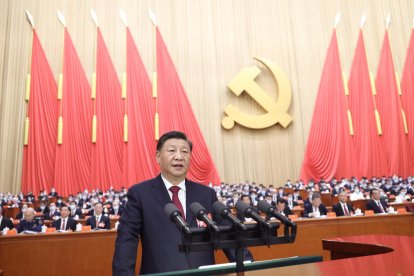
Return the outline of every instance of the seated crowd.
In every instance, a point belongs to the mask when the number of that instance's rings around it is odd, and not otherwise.
[[[358,181],[355,177],[338,180],[334,178],[327,183],[323,178],[318,182],[311,180],[306,184],[301,181],[293,183],[289,180],[281,187],[276,188],[272,185],[266,186],[262,184],[250,183],[230,184],[222,183],[216,186],[210,185],[216,192],[219,201],[232,208],[239,199],[256,209],[257,203],[261,200],[265,200],[276,207],[278,212],[287,217],[293,214],[292,210],[301,208],[301,216],[310,218],[324,216],[328,214],[328,208],[338,216],[350,216],[356,213],[352,204],[353,201],[363,199],[367,200],[365,210],[371,210],[375,213],[384,213],[388,211],[390,200],[401,203],[409,201],[414,194],[414,177],[403,178],[394,176],[368,179],[364,177]],[[0,193],[0,231],[5,228],[12,229],[16,226],[17,233],[28,231],[41,232],[43,223],[52,221],[49,225],[57,230],[66,231],[76,231],[76,225],[80,219],[86,219],[85,224],[93,229],[111,229],[110,218],[119,218],[127,201],[127,191],[125,187],[118,191],[111,188],[105,192],[98,189],[88,192],[88,190],[66,197],[61,197],[53,187],[48,195],[46,191],[41,191],[37,197],[31,192],[25,195],[21,192],[17,195]],[[328,194],[337,198],[337,203],[327,208],[321,201],[321,195]],[[19,214],[10,219],[3,216],[5,208],[20,208]],[[238,214],[241,220],[249,220]],[[38,206],[34,210],[35,202]]]

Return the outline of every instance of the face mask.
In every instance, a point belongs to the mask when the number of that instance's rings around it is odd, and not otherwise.
[[[50,208],[51,213],[52,211],[53,213],[56,209],[56,207],[52,206]]]
[[[62,200],[57,200],[58,203],[62,203]]]
[[[292,197],[288,197],[288,201],[292,201],[294,199]]]
[[[40,209],[43,210],[45,209],[45,206],[40,206]]]
[[[359,193],[359,190],[355,190],[355,193]]]
[[[25,207],[23,210],[22,208],[22,213],[26,213],[25,212],[27,209]]]
[[[76,208],[76,205],[70,205],[70,209],[73,210]]]
[[[113,206],[114,211],[115,210],[118,210],[119,208],[119,206]]]

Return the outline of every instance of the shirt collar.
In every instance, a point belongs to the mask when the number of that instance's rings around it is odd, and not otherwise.
[[[177,186],[185,192],[186,191],[185,180],[185,179],[177,185],[174,185],[172,184],[161,174],[162,179],[167,190],[169,191],[169,188],[173,186]]]

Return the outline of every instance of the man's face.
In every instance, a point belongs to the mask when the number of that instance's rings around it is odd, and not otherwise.
[[[157,151],[156,158],[158,163],[160,167],[161,172],[164,177],[173,184],[178,184],[185,179],[189,167],[191,155],[190,147],[186,140],[179,139],[168,139],[164,144],[160,151]]]
[[[33,210],[31,209],[27,209],[25,212],[25,217],[26,221],[31,222],[32,222],[35,216],[35,214]]]
[[[321,199],[320,198],[316,198],[312,200],[312,203],[314,207],[319,207],[319,206],[321,203]]]
[[[70,212],[69,208],[66,206],[64,207],[62,207],[61,210],[61,217],[63,218],[67,218],[69,216]]]
[[[250,205],[251,204],[250,199],[250,198],[246,196],[247,197],[243,197],[242,202],[247,203],[245,204]]]
[[[280,212],[284,210],[285,208],[285,203],[281,203],[280,201],[277,205],[277,210]]]
[[[373,190],[372,193],[372,198],[375,200],[380,200],[380,192],[377,190]]]
[[[101,204],[96,204],[95,207],[95,214],[98,215],[102,214],[103,208]]]
[[[345,203],[346,203],[347,199],[347,194],[343,192],[341,192],[338,196],[340,202]]]

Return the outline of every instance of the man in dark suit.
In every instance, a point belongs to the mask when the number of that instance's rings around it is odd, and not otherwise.
[[[110,228],[110,220],[107,216],[103,215],[103,207],[102,203],[98,202],[99,203],[96,203],[94,208],[95,212],[95,216],[92,216],[86,220],[86,224],[87,226],[90,225],[91,227],[91,229],[105,229],[109,230]]]
[[[42,226],[40,222],[36,220],[35,219],[35,210],[32,208],[27,208],[24,215],[25,219],[21,220],[19,224],[18,224],[16,228],[18,233],[20,233],[24,231],[41,232],[42,228]]]
[[[121,216],[124,210],[123,211],[123,206],[121,206],[119,200],[115,200],[112,204],[112,206],[109,211],[109,215],[116,216]]]
[[[196,268],[200,266],[214,264],[214,250],[185,253],[179,251],[178,247],[182,240],[180,231],[165,213],[164,208],[166,204],[173,202],[182,213],[183,217],[191,227],[197,227],[197,221],[189,209],[190,203],[197,202],[206,208],[208,212],[212,212],[212,205],[217,199],[215,191],[209,187],[190,181],[186,177],[190,162],[192,145],[183,132],[172,131],[161,136],[157,145],[156,159],[160,167],[161,174],[156,177],[133,186],[128,191],[128,201],[120,220],[113,261],[113,276],[135,275],[136,258],[139,238],[141,238],[142,248],[141,274],[165,272]]]
[[[353,214],[354,214],[354,210],[352,206],[352,205],[347,203],[347,192],[345,191],[340,191],[338,195],[339,202],[337,204],[333,205],[333,210],[336,214],[337,217],[342,216],[349,216]]]
[[[4,228],[8,227],[6,228],[13,229],[14,227],[14,226],[11,220],[3,216],[2,215],[2,207],[0,204],[0,230],[1,232]]]
[[[54,203],[50,203],[49,206],[49,212],[47,213],[45,213],[44,218],[46,220],[52,220],[56,217],[59,217],[61,215],[59,211],[57,211],[56,204]]]
[[[372,190],[371,191],[371,200],[368,201],[366,205],[366,210],[373,210],[375,214],[382,213],[386,213],[388,208],[387,207],[387,203],[386,205],[385,201],[381,200],[381,196],[380,191],[379,189],[374,189]]]
[[[327,210],[326,208],[321,202],[320,194],[318,193],[313,193],[312,196],[311,200],[311,204],[308,204],[304,206],[304,217],[314,218],[315,217],[319,217],[325,215],[327,215]]]
[[[287,206],[286,201],[284,198],[278,198],[276,202],[276,206],[277,212],[281,214],[286,217],[290,216],[288,215],[293,215],[293,213],[289,207]]]
[[[77,221],[69,217],[70,212],[69,207],[65,205],[61,209],[61,218],[52,222],[52,227],[56,228],[56,230],[62,230],[66,231],[69,230],[76,231],[76,227]]]
[[[82,211],[77,207],[77,203],[75,201],[71,201],[69,205],[70,211],[70,212],[69,216],[74,219],[77,220],[81,219],[83,217],[82,215]]]

